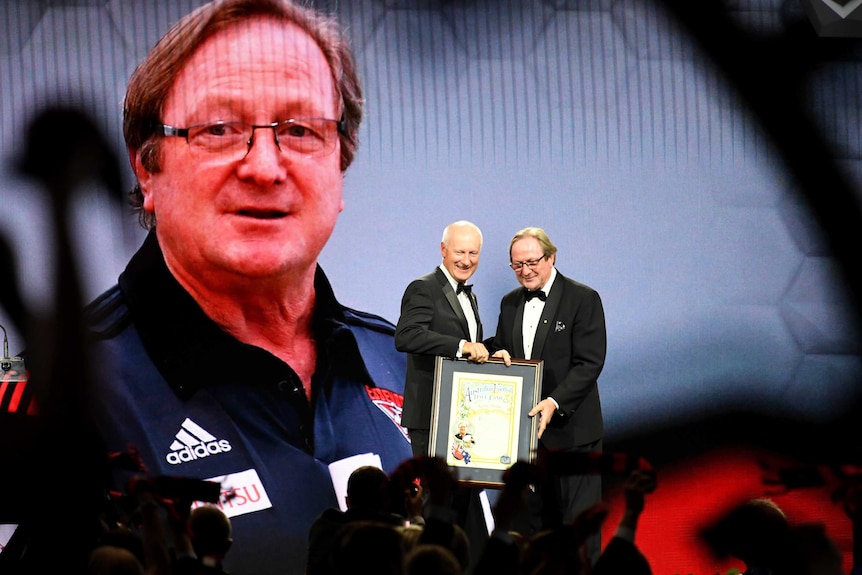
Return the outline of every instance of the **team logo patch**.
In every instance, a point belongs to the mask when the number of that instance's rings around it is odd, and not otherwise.
[[[401,425],[401,420],[403,405],[403,396],[392,391],[380,388],[373,388],[366,385],[366,390],[371,401],[375,405],[396,425],[404,437],[409,441],[407,429]]]
[[[227,440],[220,440],[194,422],[190,418],[186,418],[176,435],[176,438],[170,446],[170,451],[166,456],[166,461],[172,466],[231,451],[232,447]]]

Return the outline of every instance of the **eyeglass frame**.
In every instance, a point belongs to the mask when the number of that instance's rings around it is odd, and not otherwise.
[[[245,128],[251,128],[251,133],[246,143],[247,149],[242,158],[246,157],[250,152],[254,143],[255,129],[272,129],[275,144],[279,151],[283,151],[281,147],[279,138],[276,129],[286,124],[291,124],[307,120],[318,120],[336,123],[336,132],[340,137],[347,134],[346,121],[343,114],[339,120],[319,117],[307,117],[291,118],[266,124],[251,124],[239,121],[217,121],[194,124],[185,128],[181,128],[162,123],[154,123],[153,128],[157,135],[165,137],[180,137],[186,139],[187,144],[196,149],[201,149],[194,146],[189,139],[190,131],[196,128],[225,125],[241,125]],[[330,152],[336,148],[333,144]]]
[[[550,257],[547,253],[542,256],[534,260],[530,260],[521,262],[510,262],[509,267],[514,271],[519,272],[525,265],[529,271],[531,270],[540,264],[544,260],[546,260]]]

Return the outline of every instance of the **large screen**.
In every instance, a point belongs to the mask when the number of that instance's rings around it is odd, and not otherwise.
[[[347,27],[364,82],[366,110],[357,157],[345,176],[345,208],[320,260],[341,303],[397,322],[403,288],[441,263],[439,245],[444,225],[464,218],[477,224],[485,234],[480,266],[473,279],[486,334],[494,332],[501,296],[518,285],[508,265],[508,244],[513,233],[526,226],[541,226],[558,247],[557,269],[600,292],[607,317],[608,355],[599,383],[608,442],[623,441],[656,426],[680,424],[723,410],[754,409],[817,425],[843,416],[857,401],[862,368],[856,310],[842,278],[842,268],[781,149],[737,90],[690,33],[657,3],[640,0],[609,2],[556,1],[392,2],[355,0],[317,4],[334,11]],[[17,274],[30,307],[51,313],[53,245],[46,195],[15,170],[30,119],[47,104],[77,105],[94,116],[120,159],[125,187],[133,186],[121,134],[121,106],[126,83],[137,62],[176,19],[201,3],[192,0],[146,2],[67,3],[3,2],[0,14],[0,231],[15,251]],[[843,176],[859,189],[862,178],[861,65],[826,52],[787,98],[804,104]],[[74,210],[75,246],[87,300],[111,286],[145,235],[129,210],[118,210],[95,189],[83,186]],[[804,13],[764,1],[758,10],[726,9],[743,33],[768,40],[806,22]],[[8,329],[12,354],[26,346],[24,336],[0,308],[0,322]]]

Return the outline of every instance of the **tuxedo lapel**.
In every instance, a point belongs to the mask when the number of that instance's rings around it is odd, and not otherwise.
[[[474,293],[471,292],[470,295],[471,304],[473,309],[477,325],[477,341],[479,342],[483,341],[483,331],[479,311],[477,299]]]
[[[562,293],[565,288],[562,276],[558,272],[544,306],[537,328],[533,344],[532,355],[532,359],[542,359],[543,348],[551,329],[554,328],[554,320],[562,300]]]
[[[451,309],[458,319],[464,336],[467,341],[471,341],[467,320],[462,307],[456,295],[444,273],[437,267],[436,274],[437,278],[440,283],[440,287]]]
[[[512,328],[511,341],[514,343],[512,353],[513,357],[521,358],[525,357],[523,337],[523,319],[525,303],[523,297],[521,297],[515,312],[514,322]]]

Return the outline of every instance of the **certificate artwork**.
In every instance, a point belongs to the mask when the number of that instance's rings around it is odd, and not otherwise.
[[[447,465],[466,467],[479,466],[483,468],[505,470],[517,460],[520,428],[519,422],[521,411],[523,377],[477,374],[455,371],[452,377],[453,386],[451,398],[449,422],[451,426],[449,448],[447,454]]]

